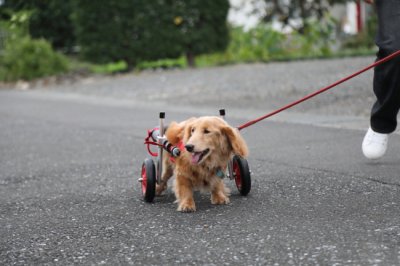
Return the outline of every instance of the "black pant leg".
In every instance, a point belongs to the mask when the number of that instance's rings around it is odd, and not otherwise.
[[[371,126],[374,131],[382,133],[391,133],[396,129],[397,123],[397,117],[400,107],[400,58],[396,58],[375,68],[374,73],[374,81],[373,86],[377,100],[374,104],[371,113]],[[400,0],[377,0],[376,5],[378,17],[378,31],[376,39],[376,43],[379,48],[377,58],[380,59],[400,49]]]

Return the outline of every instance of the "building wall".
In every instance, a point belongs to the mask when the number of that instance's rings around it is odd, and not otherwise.
[[[235,26],[243,26],[245,30],[249,29],[257,25],[261,19],[265,14],[265,0],[230,0],[231,8],[228,15],[228,22]],[[338,20],[340,25],[340,29],[343,33],[351,35],[358,33],[357,20],[357,11],[356,2],[349,2],[347,3],[334,5],[331,11],[332,16]],[[361,8],[361,21],[363,26],[365,23],[367,14],[373,9],[362,1],[360,2]],[[281,29],[280,26],[275,24],[275,29]]]

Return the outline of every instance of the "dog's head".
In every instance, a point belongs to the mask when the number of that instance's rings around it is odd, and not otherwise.
[[[166,133],[168,139],[174,146],[181,140],[190,154],[190,162],[197,165],[207,161],[218,161],[229,158],[233,153],[244,157],[248,155],[248,149],[244,140],[240,135],[238,130],[230,126],[222,119],[218,117],[202,117],[198,118],[192,118],[180,123],[171,123]]]

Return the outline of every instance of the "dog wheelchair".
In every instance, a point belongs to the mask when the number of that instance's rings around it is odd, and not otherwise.
[[[146,158],[143,163],[141,169],[141,175],[138,180],[141,185],[142,196],[145,202],[153,202],[156,194],[156,184],[161,184],[163,152],[167,152],[174,158],[180,157],[181,151],[185,147],[176,147],[169,143],[164,134],[165,130],[164,124],[165,114],[164,112],[160,112],[159,117],[159,127],[148,131],[148,135],[145,139],[145,143],[149,154],[156,159]],[[234,181],[238,190],[241,195],[245,196],[251,191],[251,174],[247,160],[238,155],[234,155],[228,163],[228,173],[225,174],[221,173],[219,177],[224,178],[225,176]],[[151,145],[158,146],[158,152],[153,152],[150,147]],[[220,116],[224,119],[226,110],[222,109],[219,112]]]

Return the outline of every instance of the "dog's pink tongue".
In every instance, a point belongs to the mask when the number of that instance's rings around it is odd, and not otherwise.
[[[191,160],[192,164],[198,164],[200,160],[201,156],[201,153],[199,152],[194,152],[196,153],[192,153],[192,155]]]

